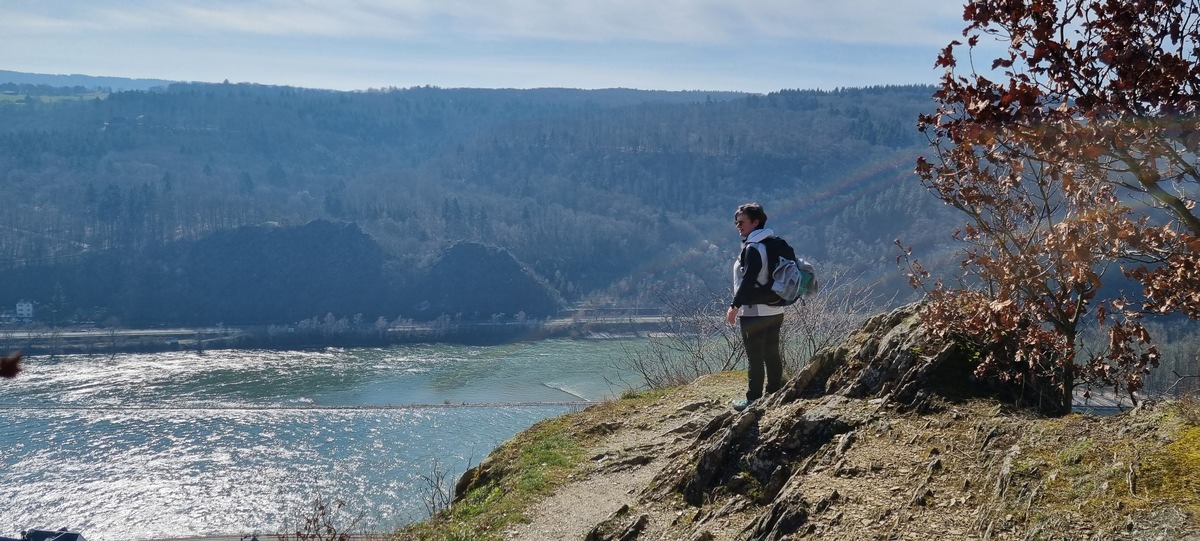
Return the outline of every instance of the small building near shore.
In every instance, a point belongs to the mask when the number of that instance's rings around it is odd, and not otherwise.
[[[29,322],[33,321],[33,302],[23,299],[16,302],[15,313],[15,317],[18,321]]]

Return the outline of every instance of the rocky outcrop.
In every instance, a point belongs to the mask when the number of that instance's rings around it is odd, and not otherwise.
[[[589,441],[591,459],[571,472],[569,479],[504,529],[503,539],[774,541],[809,539],[986,539],[1012,541],[1027,539],[1200,539],[1200,527],[1194,521],[1195,443],[1200,437],[1200,406],[1189,410],[1147,405],[1120,417],[1040,416],[996,398],[1005,386],[974,378],[972,357],[927,336],[912,305],[871,318],[840,345],[821,352],[787,386],[742,412],[729,411],[727,402],[744,391],[744,378],[734,373],[713,374],[663,394],[599,404],[570,417],[570,433]],[[458,489],[489,499],[500,498],[517,473],[495,454],[461,480]],[[521,449],[520,441],[506,443],[500,455]],[[485,520],[482,531],[490,534],[494,525]]]
[[[854,398],[881,398],[904,409],[921,409],[932,395],[958,400],[980,397],[995,398],[1018,407],[1053,416],[1070,413],[1070,397],[1065,398],[1059,382],[1020,369],[1015,362],[1007,378],[979,377],[976,373],[979,352],[972,352],[958,342],[938,338],[927,331],[918,312],[921,305],[914,303],[871,318],[839,345],[817,352],[803,371],[783,391],[772,398],[774,404],[785,403],[800,397],[814,397],[833,394]]]
[[[689,505],[701,507],[717,498],[734,495],[764,509],[740,539],[763,541],[784,539],[806,528],[811,510],[828,505],[839,497],[836,492],[817,502],[809,502],[795,489],[813,468],[848,469],[841,459],[855,439],[855,433],[879,419],[881,408],[922,410],[930,407],[930,397],[994,393],[994,386],[974,378],[969,360],[954,345],[933,339],[920,322],[917,305],[910,305],[871,318],[840,345],[820,351],[785,387],[742,413],[726,413],[715,417],[697,441],[691,453],[664,469],[652,490],[651,499],[662,499],[677,491]],[[927,488],[916,487],[911,501],[923,502]]]
[[[590,531],[584,541],[633,541],[644,531],[650,520],[649,515],[644,513],[633,516],[631,509],[627,504],[619,509]]]

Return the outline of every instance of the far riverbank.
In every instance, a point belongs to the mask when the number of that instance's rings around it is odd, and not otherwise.
[[[601,336],[640,336],[663,329],[667,319],[660,316],[565,318],[519,321],[439,321],[373,329],[351,328],[330,330],[277,325],[263,326],[186,328],[182,327],[145,329],[80,327],[46,328],[0,327],[0,352],[20,351],[28,355],[106,354],[175,351],[198,351],[222,349],[259,349],[296,350],[335,347],[383,347],[394,344],[439,343],[483,345],[559,338],[581,338]]]

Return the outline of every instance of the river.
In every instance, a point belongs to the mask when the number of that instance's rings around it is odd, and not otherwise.
[[[347,512],[363,515],[364,528],[383,531],[426,516],[427,478],[437,471],[449,472],[448,483],[502,442],[541,419],[579,410],[583,403],[611,398],[628,388],[613,361],[644,341],[615,340],[553,340],[497,346],[416,345],[307,352],[240,350],[27,358],[19,378],[0,381],[0,536],[17,536],[22,529],[67,527],[93,541],[120,541],[207,535],[274,534],[293,522],[316,498],[345,500]]]

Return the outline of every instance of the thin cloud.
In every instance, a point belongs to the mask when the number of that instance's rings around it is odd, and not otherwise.
[[[254,82],[345,90],[418,85],[525,88],[547,86],[583,88],[624,87],[672,90],[734,90],[761,92],[783,89],[936,82],[933,64],[937,51],[961,31],[961,5],[947,0],[845,0],[838,2],[807,0],[183,0],[40,0],[36,3],[1,0],[0,35],[6,35],[7,55],[0,68],[41,73],[74,73],[177,80]]]
[[[31,24],[43,29],[110,29],[115,32],[171,32],[277,36],[362,37],[381,39],[552,40],[569,42],[622,40],[667,43],[721,44],[747,40],[778,39],[851,43],[943,43],[953,27],[940,28],[928,21],[956,21],[962,7],[944,0],[845,0],[838,2],[810,0],[758,0],[751,2],[724,0],[557,0],[410,0],[404,1],[358,0],[295,1],[275,0],[238,1],[164,0],[134,0],[96,4],[56,0],[5,8],[11,26]]]

